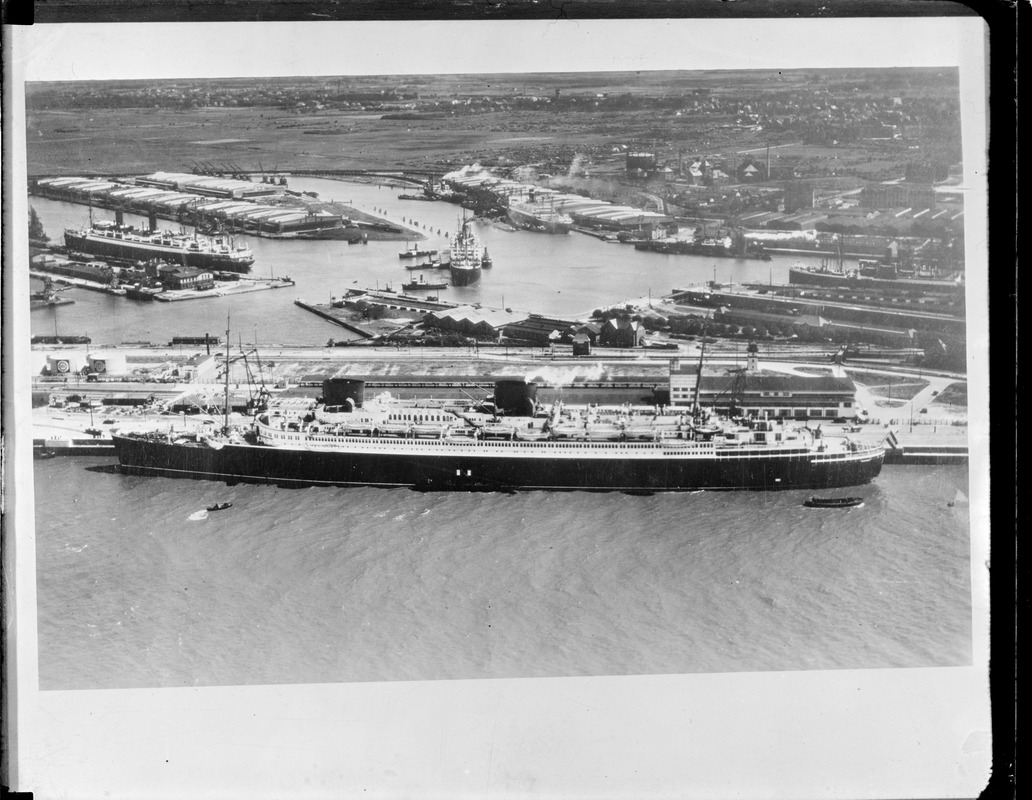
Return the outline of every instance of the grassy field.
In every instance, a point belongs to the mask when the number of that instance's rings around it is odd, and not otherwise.
[[[125,109],[90,112],[45,111],[29,114],[27,159],[29,175],[74,173],[93,171],[100,173],[190,169],[197,161],[230,162],[250,171],[285,169],[340,169],[449,168],[479,161],[505,160],[517,164],[551,160],[560,153],[565,162],[581,149],[623,143],[649,126],[636,115],[611,115],[604,123],[594,115],[490,114],[414,121],[382,119],[375,115],[328,112],[298,116],[267,108],[221,108],[174,111],[163,109]]]
[[[200,162],[235,165],[246,172],[334,169],[421,169],[444,172],[466,165],[523,166],[561,178],[583,165],[593,178],[622,181],[627,150],[643,149],[656,152],[661,162],[675,165],[681,157],[765,158],[768,144],[773,166],[800,164],[808,175],[825,175],[833,182],[850,172],[865,178],[897,177],[910,154],[891,144],[827,147],[800,144],[798,134],[750,127],[737,109],[742,99],[791,95],[797,98],[840,96],[851,104],[900,92],[935,99],[956,91],[955,81],[927,70],[835,70],[778,72],[761,70],[658,72],[311,77],[157,82],[122,81],[39,84],[27,87],[27,162],[29,175],[143,173],[159,170],[188,171]],[[399,100],[379,110],[364,110],[356,103],[349,108],[330,99],[377,98],[384,92],[396,93]],[[206,106],[175,110],[168,93],[178,93]],[[635,96],[656,98],[648,112],[634,109]],[[416,97],[430,113],[413,113],[406,103]],[[670,106],[660,96],[684,98]]]
[[[932,403],[940,406],[957,407],[967,407],[967,384],[958,382],[949,385],[935,397]]]

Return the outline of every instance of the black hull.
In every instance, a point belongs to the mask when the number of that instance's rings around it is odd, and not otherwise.
[[[470,285],[479,281],[481,274],[481,267],[469,268],[457,268],[453,266],[450,268],[451,284],[454,286],[461,286]]]
[[[242,273],[249,272],[254,259],[237,260],[229,256],[217,254],[184,250],[179,248],[150,246],[119,240],[99,240],[65,232],[65,242],[68,249],[99,257],[105,257],[135,261],[144,261],[157,258],[174,264],[205,269],[220,270]]]
[[[856,290],[871,289],[932,292],[936,291],[943,292],[963,293],[965,285],[950,281],[944,281],[898,278],[889,279],[838,273],[830,271],[809,270],[792,267],[789,271],[789,283],[797,285],[848,288]]]
[[[494,456],[472,453],[339,452],[228,444],[220,448],[177,445],[158,440],[116,436],[112,439],[124,473],[294,486],[316,485],[406,487],[427,490],[491,491],[534,490],[641,491],[829,489],[868,483],[880,473],[884,455],[880,452],[861,458],[824,458],[814,453],[744,457],[731,454],[701,458],[680,458],[660,453],[648,458],[592,457],[581,458]]]
[[[749,250],[742,252],[735,252],[719,245],[712,245],[690,242],[655,242],[650,241],[634,243],[636,250],[678,255],[687,255],[739,259],[770,260],[770,255],[762,251],[754,250]]]

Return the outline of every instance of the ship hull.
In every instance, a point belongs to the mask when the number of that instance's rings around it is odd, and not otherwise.
[[[66,246],[69,250],[88,254],[92,256],[141,261],[158,258],[179,265],[201,268],[245,273],[249,271],[254,258],[241,259],[217,253],[200,252],[139,242],[92,237],[66,230],[65,235]]]
[[[897,290],[933,292],[933,291],[962,293],[965,285],[951,281],[940,281],[902,278],[890,279],[850,275],[830,271],[810,270],[792,267],[789,270],[789,283],[801,285],[861,289],[893,289]]]
[[[481,267],[457,267],[452,265],[450,269],[451,284],[454,286],[463,286],[475,283],[481,278]]]
[[[556,454],[530,457],[517,455],[521,445],[468,443],[464,448],[436,442],[391,443],[368,439],[352,450],[325,450],[229,443],[217,449],[202,445],[186,446],[161,440],[114,435],[113,442],[123,473],[294,486],[318,485],[404,487],[449,491],[534,490],[644,491],[828,489],[868,483],[879,474],[885,454],[881,451],[827,457],[807,450],[789,454],[747,452],[684,456],[654,448],[643,458],[640,445],[610,446],[606,458],[593,455],[590,446],[558,447]]]
[[[507,212],[508,219],[515,227],[527,230],[551,234],[568,234],[572,228],[572,220],[567,220],[552,218],[544,215],[540,215],[510,207]]]
[[[712,244],[701,242],[678,241],[674,242],[655,241],[635,242],[636,250],[678,255],[687,255],[739,259],[747,259],[770,260],[770,255],[762,250],[752,249],[739,252],[735,252],[720,244]]]

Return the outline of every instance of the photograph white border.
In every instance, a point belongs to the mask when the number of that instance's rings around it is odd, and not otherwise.
[[[38,691],[32,469],[31,436],[28,307],[11,301],[29,295],[27,270],[5,268],[5,314],[14,314],[4,352],[7,375],[5,505],[9,523],[5,569],[15,576],[8,637],[12,720],[10,787],[38,797],[523,797],[976,797],[988,780],[990,759],[989,640],[988,328],[986,146],[986,30],[981,18],[951,18],[442,22],[73,24],[9,29],[8,127],[5,148],[5,203],[14,234],[5,245],[6,264],[27,264],[25,166],[24,81],[364,74],[958,66],[964,143],[971,480],[973,667],[957,668],[262,686],[108,691]]]

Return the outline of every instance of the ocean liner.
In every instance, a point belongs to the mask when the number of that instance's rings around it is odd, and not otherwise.
[[[477,235],[471,230],[469,221],[464,216],[456,234],[450,238],[450,257],[449,266],[452,286],[463,286],[477,282],[480,278],[483,265],[484,248]]]
[[[157,258],[179,265],[208,269],[247,273],[254,261],[252,252],[248,246],[235,245],[228,236],[215,237],[153,230],[145,231],[111,222],[99,222],[79,231],[68,229],[64,233],[67,250],[84,253],[94,256],[139,261]]]
[[[569,233],[573,225],[574,221],[571,216],[556,209],[554,203],[544,200],[532,198],[522,202],[510,200],[507,215],[509,220],[515,227],[528,230],[553,234],[562,234]]]
[[[878,476],[886,453],[880,446],[864,445],[848,437],[827,437],[806,428],[791,429],[774,420],[719,421],[682,408],[643,406],[570,406],[558,400],[549,405],[538,403],[535,383],[509,379],[496,381],[492,398],[484,400],[399,400],[384,392],[366,403],[362,381],[331,379],[324,382],[322,399],[302,406],[266,404],[247,426],[225,427],[206,436],[171,432],[113,432],[111,439],[124,473],[302,486],[316,485],[401,487],[447,491],[582,490],[641,493],[655,491],[824,489],[864,484]]]

